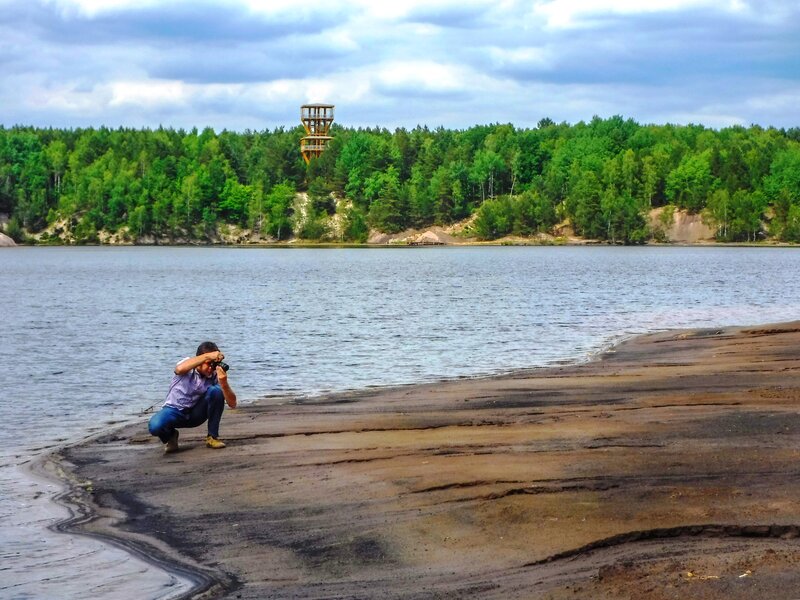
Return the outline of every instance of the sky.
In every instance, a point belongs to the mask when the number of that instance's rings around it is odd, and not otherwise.
[[[346,126],[414,127],[418,125],[464,129],[477,124],[504,123],[533,128],[542,117],[570,123],[617,115],[644,123],[697,123],[715,128],[753,124],[788,128],[800,125],[800,0],[353,0],[207,0],[203,1],[105,0],[0,0],[0,125],[205,128],[258,131],[299,124],[300,104],[324,102],[336,105],[336,122]]]

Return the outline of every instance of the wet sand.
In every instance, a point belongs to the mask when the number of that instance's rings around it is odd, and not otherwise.
[[[167,456],[146,430],[146,420],[63,451],[50,466],[71,472],[72,529],[105,537],[192,577],[202,598],[631,598],[800,598],[800,322],[778,325],[659,333],[628,340],[589,363],[526,371],[503,377],[404,387],[290,403],[247,406],[224,414],[222,433],[230,447],[217,451],[204,448],[204,428],[181,431],[181,451]]]

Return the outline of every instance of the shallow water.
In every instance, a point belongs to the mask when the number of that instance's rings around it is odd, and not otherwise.
[[[786,248],[542,247],[343,249],[151,248],[17,248],[0,251],[0,304],[3,308],[3,344],[6,358],[0,381],[4,393],[0,416],[9,433],[0,452],[0,596],[16,598],[70,597],[64,590],[92,590],[91,597],[170,597],[185,584],[97,541],[46,531],[65,512],[50,505],[56,486],[26,478],[17,467],[51,448],[113,426],[162,401],[175,362],[193,353],[200,340],[211,339],[219,344],[231,365],[230,380],[241,400],[275,401],[290,396],[493,373],[583,358],[622,337],[657,329],[761,323],[800,319],[800,250]]]

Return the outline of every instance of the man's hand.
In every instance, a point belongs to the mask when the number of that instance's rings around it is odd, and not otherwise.
[[[232,390],[227,381],[227,372],[221,367],[217,365],[216,370],[217,380],[222,390],[225,401],[230,408],[236,408],[237,402],[236,394]]]
[[[220,351],[212,351],[204,355],[205,360],[209,360],[212,362],[218,362],[224,360],[224,354]]]

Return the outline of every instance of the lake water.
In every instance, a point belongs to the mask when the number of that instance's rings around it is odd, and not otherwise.
[[[58,488],[54,483],[32,479],[20,467],[48,450],[137,417],[138,412],[163,400],[174,363],[193,352],[205,338],[217,342],[231,367],[229,378],[241,401],[277,402],[286,397],[484,374],[583,359],[624,337],[658,329],[764,323],[800,319],[800,250],[787,248],[585,247],[464,247],[357,249],[143,248],[16,248],[0,250],[0,299],[4,363],[0,369],[0,418],[5,430],[0,458],[0,598],[133,597],[168,598],[185,591],[187,584],[99,541],[49,532],[48,527],[67,513],[50,502]]]

